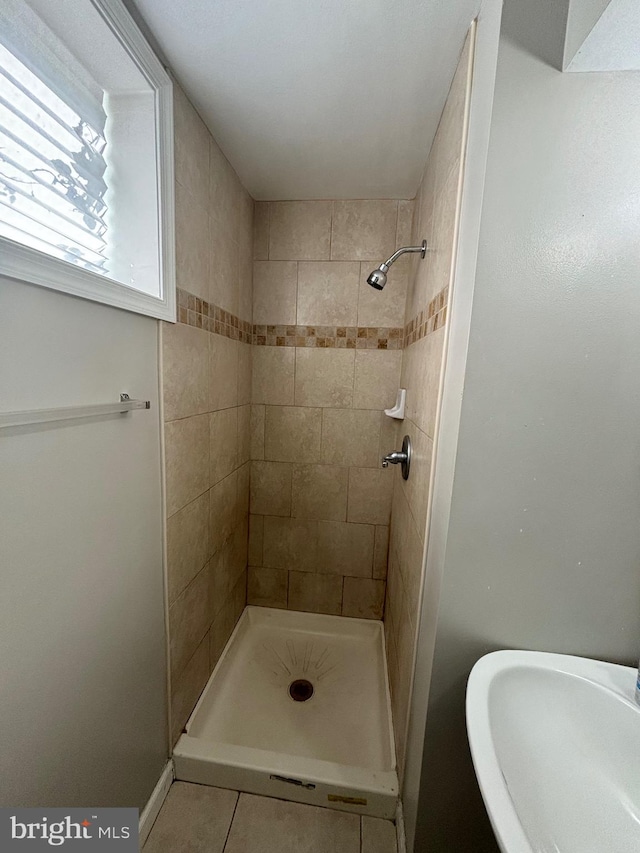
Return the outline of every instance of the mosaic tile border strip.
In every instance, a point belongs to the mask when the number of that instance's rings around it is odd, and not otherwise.
[[[392,327],[265,325],[253,324],[182,289],[177,288],[178,308],[178,322],[189,325],[239,341],[260,346],[315,348],[332,348],[402,350],[445,325],[447,316],[449,287],[445,286],[430,302],[428,306],[402,328]]]
[[[178,310],[178,322],[189,325],[236,340],[251,344],[253,340],[253,333],[252,324],[219,307],[178,288],[177,292]]]
[[[306,348],[337,348],[395,350],[402,349],[403,329],[388,327],[322,326],[270,325],[254,325],[254,344],[258,346],[284,346]]]
[[[449,288],[447,284],[430,302],[426,310],[422,311],[408,323],[404,326],[403,348],[407,347],[437,330],[445,325],[447,316]]]

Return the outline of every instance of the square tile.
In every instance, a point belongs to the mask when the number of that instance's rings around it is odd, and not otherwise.
[[[213,411],[238,405],[239,363],[239,342],[223,336],[209,333],[209,409]]]
[[[335,575],[289,571],[289,582],[288,609],[307,612],[323,613],[331,615],[340,615],[341,611],[343,577]]]
[[[294,405],[295,348],[257,346],[253,348],[252,399],[253,404],[282,405]]]
[[[214,554],[224,543],[233,531],[238,519],[238,476],[236,471],[214,485],[209,491],[210,507],[210,554]]]
[[[238,358],[238,366],[237,370],[238,376],[238,383],[237,404],[243,406],[251,403],[252,363],[252,345],[249,343],[237,342]]]
[[[253,267],[253,323],[259,325],[296,324],[296,305],[298,273],[296,263],[292,261],[255,261]]]
[[[350,408],[352,404],[354,378],[355,350],[321,349],[307,349],[295,348],[295,405],[326,407]],[[293,349],[283,351],[294,353]]]
[[[209,154],[210,134],[186,95],[178,85],[174,84],[173,88],[174,96],[175,177],[177,181],[192,194],[200,208],[208,209],[209,175]]]
[[[382,327],[403,327],[405,320],[405,304],[409,281],[410,265],[410,256],[403,256],[389,269],[387,284],[381,292],[367,284],[367,279],[371,271],[377,268],[383,259],[371,259],[360,264],[357,325],[361,326]]]
[[[209,335],[206,331],[180,323],[161,323],[163,363],[162,378],[165,422],[208,412],[209,394]]]
[[[209,485],[213,486],[236,469],[238,454],[238,407],[213,412],[209,415],[210,435],[210,474]]]
[[[380,463],[378,451],[380,435],[380,415],[378,411],[327,408],[322,410],[322,443],[321,462],[327,464],[342,465],[340,466],[378,467]]]
[[[298,465],[293,467],[292,507],[291,516],[310,519],[346,521],[348,469],[326,465]],[[286,513],[270,513],[282,515]]]
[[[250,515],[249,520],[248,564],[250,566],[258,567],[263,565],[263,544],[264,516],[258,515]]]
[[[388,469],[360,468],[353,468],[349,469],[349,491],[347,515],[347,520],[351,522],[380,525],[388,525],[390,517],[393,482],[393,471]]]
[[[320,521],[318,525],[318,570],[323,573],[371,578],[373,562],[375,528],[371,525]]]
[[[177,180],[175,186],[175,246],[176,286],[204,299],[208,299],[210,270],[209,233],[208,210],[199,204],[197,198]]]
[[[398,202],[394,200],[349,200],[334,202],[331,243],[331,260],[363,260],[380,257],[379,263],[389,257],[395,250]]]
[[[209,637],[208,632],[185,667],[171,683],[171,743],[175,745],[210,675],[209,662]]]
[[[389,526],[376,526],[374,546],[374,554],[373,577],[377,579],[386,579],[387,575],[388,550],[389,544]]]
[[[251,405],[251,418],[250,422],[251,436],[251,460],[263,460],[265,449],[265,431],[266,409],[265,405]]]
[[[167,595],[170,605],[178,597],[207,562],[209,554],[209,493],[204,493],[170,517],[167,521]]]
[[[286,570],[261,567],[249,567],[248,575],[247,604],[252,605],[287,609],[288,578],[288,574]]]
[[[264,516],[264,536],[263,559],[262,565],[269,567],[301,571],[315,571],[317,567],[318,535],[318,522],[306,519],[274,517]]]
[[[383,580],[355,577],[344,577],[342,616],[381,620],[383,615],[385,592],[385,584]]]
[[[403,351],[356,350],[355,355],[355,375],[353,405],[358,409],[376,409],[380,410],[392,407],[395,402],[400,385]]]
[[[234,791],[176,781],[171,787],[144,848],[145,853],[176,853],[181,850],[190,853],[223,853],[223,851],[238,799],[238,793]]]
[[[165,452],[167,507],[168,517],[207,490],[209,483],[209,416],[205,414],[170,422],[165,425]]]
[[[211,606],[211,575],[208,564],[198,574],[184,591],[169,608],[170,665],[172,682],[181,673],[207,632],[212,619]]]
[[[251,460],[251,425],[250,421],[251,415],[251,405],[245,405],[237,408],[238,435],[237,446],[237,465],[242,466]]]
[[[250,510],[252,514],[289,516],[291,512],[292,472],[293,465],[286,463],[263,461],[253,461],[251,465]]]
[[[330,255],[332,203],[328,201],[284,201],[269,203],[269,260],[328,260]]]
[[[302,325],[357,326],[358,310],[358,290],[360,266],[357,262],[299,262],[298,267],[297,323]]]
[[[269,256],[269,202],[255,202],[254,207],[253,232],[253,256],[254,260],[267,260]]]
[[[305,463],[315,463],[320,461],[320,454],[322,423],[322,409],[316,408],[276,406],[267,406],[265,426],[265,459],[275,461]]]

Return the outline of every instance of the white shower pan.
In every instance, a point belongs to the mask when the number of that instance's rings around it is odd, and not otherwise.
[[[385,818],[395,818],[398,787],[382,622],[248,606],[240,619],[173,753],[176,779],[232,789]]]

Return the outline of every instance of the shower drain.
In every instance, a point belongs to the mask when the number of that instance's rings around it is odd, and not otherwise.
[[[314,690],[312,683],[305,679],[295,679],[289,686],[289,694],[294,701],[298,702],[302,702],[306,701],[312,697]]]

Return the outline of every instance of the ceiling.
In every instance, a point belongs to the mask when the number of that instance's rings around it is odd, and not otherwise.
[[[480,0],[179,0],[133,0],[161,51],[250,193],[258,200],[330,198],[407,198],[415,195],[467,29],[480,4]]]

